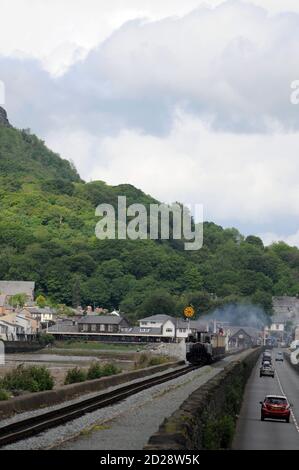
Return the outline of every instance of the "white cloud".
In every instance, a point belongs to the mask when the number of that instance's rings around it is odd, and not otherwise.
[[[21,54],[41,60],[45,68],[54,74],[62,73],[66,68],[79,59],[77,54],[69,53],[68,44],[72,44],[74,52],[78,50],[90,50],[105,40],[118,28],[125,22],[137,18],[147,18],[151,20],[158,20],[171,16],[182,16],[204,4],[213,7],[224,2],[220,0],[125,0],[32,0],[2,0],[0,10],[1,21],[0,38],[0,53],[4,55],[17,55]],[[260,6],[272,13],[287,11],[299,12],[298,0],[285,0],[281,2],[274,0],[248,0],[248,4]],[[55,49],[60,51],[54,61]],[[244,2],[235,0],[235,4]],[[66,49],[63,55],[62,49]]]
[[[261,233],[260,236],[266,246],[270,245],[273,243],[282,241],[286,243],[290,246],[295,246],[299,247],[299,230],[295,233],[290,235],[284,234],[279,235],[279,234],[269,232]]]
[[[192,116],[177,111],[170,135],[163,137],[150,136],[136,131],[123,130],[117,136],[100,138],[73,130],[62,130],[60,134],[50,135],[47,140],[51,147],[60,151],[65,155],[71,155],[83,176],[88,180],[100,179],[114,185],[122,183],[130,183],[161,200],[169,202],[179,200],[188,203],[204,203],[206,218],[227,224],[230,220],[235,219],[242,223],[261,225],[287,217],[292,218],[299,216],[299,190],[297,177],[299,133],[285,135],[280,133],[272,135],[246,134],[235,135],[230,133],[216,132],[207,124]]]
[[[156,1],[134,0],[101,2],[97,0],[54,0],[48,3],[41,0],[3,0],[4,18],[0,34],[0,52],[9,56],[0,60],[1,78],[6,83],[8,108],[11,121],[21,127],[30,127],[65,157],[74,159],[83,178],[88,180],[98,178],[113,184],[131,183],[164,201],[179,200],[205,204],[207,218],[223,224],[249,224],[260,227],[262,233],[292,233],[295,229],[284,229],[283,222],[298,217],[297,150],[299,141],[299,106],[290,105],[290,83],[299,77],[298,49],[299,39],[299,6],[292,2],[256,1],[246,4],[239,1],[219,2],[211,0],[205,3],[216,8],[201,7],[191,12],[200,2],[175,0]],[[277,10],[291,7],[294,13],[274,15]],[[55,78],[44,71],[43,67],[55,74],[65,74]],[[29,60],[28,55],[40,60]],[[142,17],[148,18],[124,23]]]
[[[293,59],[298,55],[299,29],[299,14],[271,16],[264,9],[238,2],[227,2],[214,9],[203,7],[183,17],[150,22],[140,20],[127,23],[110,37],[105,43],[93,51],[82,64],[71,69],[64,79],[66,85],[76,84],[75,88],[81,90],[82,97],[89,99],[91,89],[93,102],[105,107],[109,101],[122,114],[125,106],[126,118],[123,126],[146,128],[150,116],[151,122],[157,118],[166,120],[175,106],[184,107],[205,119],[212,118],[215,128],[240,132],[267,132],[279,128],[291,129],[298,128],[298,108],[290,103],[291,82],[299,76],[299,62]],[[151,116],[154,105],[156,117]]]

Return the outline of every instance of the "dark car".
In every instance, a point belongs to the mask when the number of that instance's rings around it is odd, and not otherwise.
[[[271,395],[267,395],[262,403],[260,401],[261,407],[261,421],[264,421],[266,419],[273,419],[284,420],[288,423],[290,419],[290,410],[291,406],[288,402],[287,398],[285,396]]]
[[[283,362],[284,360],[283,353],[281,352],[277,352],[276,354],[275,361],[279,361]]]

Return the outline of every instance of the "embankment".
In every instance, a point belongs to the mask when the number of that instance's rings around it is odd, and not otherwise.
[[[0,402],[0,419],[7,418],[14,414],[54,405],[67,401],[88,393],[100,391],[112,386],[116,386],[130,381],[148,376],[175,367],[183,366],[184,361],[177,361],[128,372],[117,374],[116,375],[69,385],[63,386],[54,390],[34,393],[24,395]]]
[[[45,346],[41,345],[38,341],[5,341],[4,343],[5,349],[5,353],[8,354],[17,353],[28,352],[32,352],[40,350]]]
[[[150,439],[145,449],[149,450],[182,449],[194,450],[209,449],[226,449],[230,447],[234,433],[237,416],[241,406],[244,389],[251,372],[259,357],[261,349],[250,350],[242,360],[237,360],[228,365],[224,370],[190,395],[176,412],[164,420],[158,431]]]

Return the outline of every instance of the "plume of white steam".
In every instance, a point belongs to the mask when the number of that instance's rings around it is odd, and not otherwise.
[[[255,305],[247,304],[229,304],[224,306],[216,308],[214,311],[209,314],[204,316],[201,320],[206,321],[215,320],[226,323],[230,325],[244,327],[253,327],[261,330],[265,326],[270,324],[270,318],[265,312],[262,308]]]

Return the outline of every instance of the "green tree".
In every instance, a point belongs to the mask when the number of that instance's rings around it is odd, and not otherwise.
[[[20,307],[24,307],[25,304],[27,299],[27,295],[24,293],[20,293],[14,295],[9,298],[9,304],[15,308]]]
[[[41,308],[44,308],[45,307],[47,303],[46,299],[43,295],[39,295],[38,297],[37,295],[36,301],[37,305]]]

